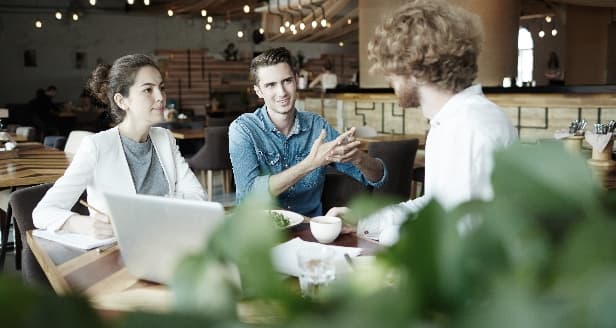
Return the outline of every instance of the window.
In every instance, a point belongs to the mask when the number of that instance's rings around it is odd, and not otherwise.
[[[521,87],[524,82],[532,83],[531,82],[533,79],[533,41],[531,33],[526,28],[520,27],[518,35],[518,58],[517,73],[516,84]]]

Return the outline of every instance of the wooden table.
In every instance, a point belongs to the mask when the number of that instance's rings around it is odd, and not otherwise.
[[[174,129],[170,130],[175,138],[178,139],[184,140],[189,139],[203,139],[206,137],[205,133],[204,128],[198,128],[196,129]]]
[[[18,158],[0,159],[0,188],[29,186],[44,183],[54,182],[63,174],[69,163],[69,159],[64,152],[50,147],[46,147],[40,143],[34,142],[27,142],[23,143],[19,143],[17,147],[19,153]]]
[[[32,231],[27,231],[27,241],[30,247],[54,289],[59,294],[65,294],[69,292],[75,292],[85,294],[89,299],[94,307],[100,310],[127,311],[141,309],[151,311],[168,311],[172,308],[173,296],[171,292],[166,286],[137,279],[130,274],[124,267],[118,245],[100,253],[95,250],[85,252],[32,236]],[[358,238],[355,234],[345,234],[339,236],[333,244],[343,246],[358,247],[362,248],[362,254],[374,254],[379,247],[376,242]],[[299,237],[308,241],[315,241],[310,232],[308,223],[303,223],[289,231],[289,239]],[[237,308],[241,315],[242,307],[241,303]]]
[[[14,158],[0,159],[0,188],[10,188],[12,191],[19,187],[23,187],[40,184],[54,182],[63,174],[69,163],[67,155],[62,151],[50,147],[46,147],[40,143],[34,142],[18,143],[18,156]],[[0,224],[0,228],[2,232],[1,240],[2,246],[0,253],[0,269],[3,269],[6,253],[13,244],[9,245],[8,240],[9,233],[8,231],[12,218],[12,211],[10,205],[5,213],[0,213],[3,217]],[[21,259],[20,254],[17,254],[15,259],[18,269]],[[20,249],[20,239],[16,238],[17,248]]]

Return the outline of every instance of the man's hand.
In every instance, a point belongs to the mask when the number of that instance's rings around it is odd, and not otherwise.
[[[337,157],[331,157],[332,153],[336,152],[336,148],[344,147],[337,153],[344,153],[344,149],[350,149],[358,146],[359,142],[357,141],[358,144],[354,146],[349,146],[344,141],[352,137],[355,130],[354,128],[340,135],[335,139],[329,142],[323,143],[326,136],[326,131],[323,129],[318,137],[313,144],[310,152],[307,158],[310,164],[310,171],[317,168],[327,165],[334,161],[336,161]]]
[[[74,215],[70,217],[63,226],[62,230],[73,233],[88,235],[98,239],[108,238],[113,236],[113,230],[109,218],[105,215],[97,213],[92,216]]]
[[[342,219],[348,214],[349,214],[350,210],[348,207],[332,207],[326,214],[326,216],[329,216],[338,217]],[[341,234],[347,234],[356,232],[356,228],[353,226],[351,226],[346,223],[344,223],[341,230]]]
[[[327,157],[330,162],[334,162],[345,163],[350,162],[358,166],[361,162],[364,154],[365,153],[358,148],[362,143],[354,138],[354,133],[357,128],[353,127],[340,136],[345,136],[340,140],[339,140],[335,146],[330,152]]]

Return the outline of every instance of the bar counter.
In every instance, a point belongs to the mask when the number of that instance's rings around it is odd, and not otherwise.
[[[522,141],[527,142],[553,138],[555,129],[567,128],[571,121],[583,118],[592,123],[609,121],[616,118],[616,85],[583,85],[579,86],[503,87],[483,87],[484,93],[491,100],[503,108],[516,128]],[[319,90],[300,90],[298,106],[306,110],[321,113],[336,129],[343,130],[348,127],[368,125],[374,127],[380,133],[403,134],[423,134],[428,128],[427,121],[418,109],[401,109],[392,88],[375,88],[339,87],[335,89]]]

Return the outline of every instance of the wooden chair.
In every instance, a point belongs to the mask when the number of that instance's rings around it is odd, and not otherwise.
[[[36,130],[36,128],[29,126],[21,126],[16,128],[16,134],[22,136],[26,137],[28,141],[32,141],[36,140],[37,135]]]
[[[368,145],[368,152],[371,156],[382,159],[388,170],[389,177],[385,184],[379,188],[373,190],[373,193],[379,193],[398,197],[404,200],[408,200],[410,196],[413,167],[419,143],[418,139],[409,139],[411,140],[373,142]]]
[[[26,232],[35,228],[33,223],[32,212],[34,208],[53,184],[48,183],[17,190],[12,193],[10,197],[9,204],[12,209],[12,217],[15,224],[15,233],[16,237],[15,244],[15,264],[17,269],[21,269],[23,279],[27,284],[40,285],[50,287],[49,283],[45,275],[29,247],[26,241]],[[78,203],[71,210],[77,213],[84,215],[88,215],[88,210]],[[85,191],[81,198],[86,199]]]
[[[67,138],[65,136],[51,135],[49,136],[45,136],[43,143],[46,146],[55,148],[59,150],[64,150]]]
[[[198,150],[196,154],[186,161],[192,169],[200,172],[201,182],[206,188],[208,196],[208,200],[212,201],[213,191],[213,171],[222,171],[223,179],[223,192],[231,192],[232,166],[229,153],[229,147],[228,126],[221,127],[211,127],[205,128],[205,134],[206,136],[205,145]],[[205,176],[207,172],[207,182]]]
[[[340,206],[348,206],[350,201],[355,197],[359,196],[362,193],[367,193],[371,190],[358,181],[347,175],[339,172],[332,168],[328,167],[326,173],[325,181],[321,199],[323,211],[324,214],[333,207]]]

